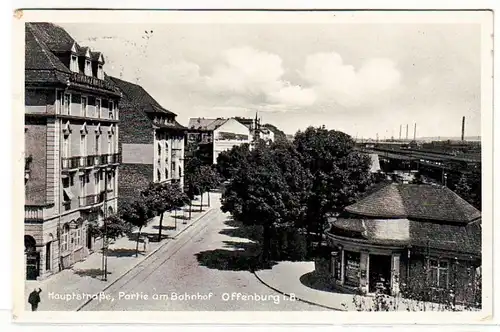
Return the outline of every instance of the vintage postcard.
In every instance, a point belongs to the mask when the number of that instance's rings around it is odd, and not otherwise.
[[[15,13],[14,109],[18,139],[14,194],[19,203],[14,214],[14,319],[19,322],[222,323],[487,323],[492,316],[493,170],[493,12],[488,10],[462,11],[223,11],[20,10]]]

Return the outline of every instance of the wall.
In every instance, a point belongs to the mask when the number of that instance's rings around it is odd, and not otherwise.
[[[149,183],[153,181],[153,171],[154,169],[152,164],[125,164],[125,163],[120,166],[120,175],[118,179],[118,183],[120,195],[119,205],[126,201],[131,201],[135,200],[138,196],[141,190],[147,187]]]
[[[47,135],[46,124],[43,122],[36,122],[28,120],[27,119],[25,127],[25,156],[32,156],[32,162],[30,166],[30,170],[29,179],[26,183],[25,188],[25,194],[26,204],[42,204],[46,202],[46,176],[47,164],[46,147]]]
[[[55,89],[34,89],[30,88],[25,90],[25,113],[48,113],[55,114]]]
[[[153,148],[153,143],[149,144],[121,144],[122,152],[122,164],[147,164],[152,165],[155,158]]]
[[[141,109],[137,109],[122,99],[120,103],[120,144],[153,144],[153,135],[154,133],[151,120],[143,113]]]

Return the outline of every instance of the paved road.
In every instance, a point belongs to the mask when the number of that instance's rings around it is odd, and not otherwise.
[[[119,311],[125,310],[144,311],[156,311],[223,310],[266,311],[278,310],[287,311],[293,310],[302,311],[307,310],[318,311],[325,310],[320,307],[293,300],[270,289],[258,281],[248,269],[250,258],[256,247],[253,241],[246,237],[253,228],[241,227],[231,219],[229,215],[223,213],[217,207],[189,229],[177,239],[173,240],[134,269],[122,279],[108,289],[104,294],[109,298],[101,301],[94,300],[81,310],[96,310]],[[217,206],[220,202],[211,202]]]

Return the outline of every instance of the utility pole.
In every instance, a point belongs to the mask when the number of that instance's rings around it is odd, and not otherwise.
[[[103,245],[103,250],[102,256],[103,262],[103,281],[107,281],[107,218],[107,191],[108,175],[107,168],[104,168],[104,201],[103,205],[104,213],[104,218],[103,220],[104,224]]]

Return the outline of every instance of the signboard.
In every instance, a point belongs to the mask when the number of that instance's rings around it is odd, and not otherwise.
[[[360,257],[359,253],[347,253],[346,251],[345,256],[345,284],[346,284],[354,286],[359,286],[360,279],[359,275],[360,267]]]

